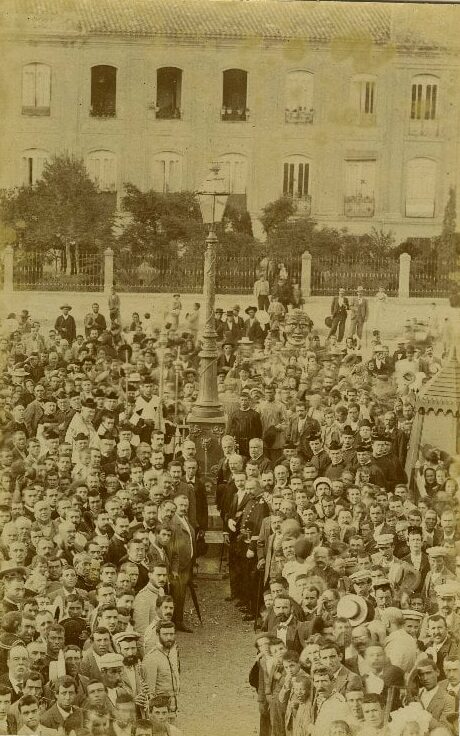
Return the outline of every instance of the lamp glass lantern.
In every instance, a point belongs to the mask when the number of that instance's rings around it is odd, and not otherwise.
[[[229,193],[226,189],[226,184],[224,176],[220,175],[219,165],[213,165],[208,176],[204,182],[201,191],[197,192],[197,195],[204,224],[210,225],[212,231],[215,224],[221,222],[223,217],[228,199]]]

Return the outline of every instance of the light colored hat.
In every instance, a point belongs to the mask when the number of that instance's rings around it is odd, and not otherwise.
[[[113,635],[112,638],[115,644],[119,646],[121,642],[126,641],[137,641],[140,639],[140,635],[134,631],[123,631]]]
[[[447,557],[449,553],[447,549],[445,547],[439,546],[434,546],[432,547],[431,547],[426,550],[428,555],[433,558],[440,557]]]
[[[324,477],[319,477],[314,480],[313,485],[314,490],[316,491],[317,487],[320,483],[324,483],[328,485],[330,489],[331,487],[332,489],[332,484],[330,479],[328,477],[322,476]]]
[[[364,598],[354,594],[347,594],[340,599],[337,606],[337,617],[348,619],[352,627],[358,626],[365,622],[368,615],[368,607]]]
[[[11,576],[22,576],[25,580],[27,576],[27,571],[25,567],[17,565],[10,561],[5,561],[1,563],[0,570],[0,578]]]
[[[375,539],[377,546],[393,544],[394,542],[394,535],[390,533],[386,533],[388,534],[381,534],[376,536]]]
[[[439,585],[435,586],[435,592],[437,596],[444,598],[456,598],[460,593],[460,583],[452,580]]]
[[[409,609],[403,609],[403,615],[405,620],[410,620],[419,622],[420,621],[424,618],[424,613],[417,611]]]
[[[100,668],[102,672],[102,670],[119,668],[123,667],[124,663],[123,658],[121,654],[113,653],[108,653],[101,656],[100,661]]]
[[[368,570],[359,570],[357,571],[352,573],[349,577],[349,579],[353,582],[362,582],[367,581],[372,579],[371,576],[371,572]]]

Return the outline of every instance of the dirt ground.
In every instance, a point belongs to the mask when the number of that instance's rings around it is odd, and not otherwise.
[[[254,660],[254,634],[252,624],[243,623],[240,614],[231,603],[225,602],[224,598],[228,593],[228,581],[198,580],[196,585],[204,626],[199,625],[191,600],[187,597],[186,620],[195,629],[193,634],[178,633],[181,662],[181,694],[179,700],[180,713],[177,724],[184,736],[255,736],[258,732],[258,705],[255,691],[248,684],[248,674]]]

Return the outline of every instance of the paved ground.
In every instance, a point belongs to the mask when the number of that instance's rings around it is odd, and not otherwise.
[[[197,589],[204,625],[200,627],[194,612],[190,613],[191,601],[187,599],[187,619],[194,627],[194,634],[178,634],[182,669],[179,725],[185,736],[255,736],[258,732],[258,706],[255,692],[248,684],[248,674],[254,660],[253,627],[243,622],[233,605],[222,600],[228,593],[228,581],[198,580]]]

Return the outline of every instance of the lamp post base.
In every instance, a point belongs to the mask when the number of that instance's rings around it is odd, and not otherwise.
[[[205,481],[215,483],[216,474],[215,467],[222,456],[221,439],[225,432],[226,421],[220,406],[210,407],[195,406],[192,411],[187,420],[189,427],[189,438],[195,442],[196,448],[196,457],[200,468],[202,469]]]

